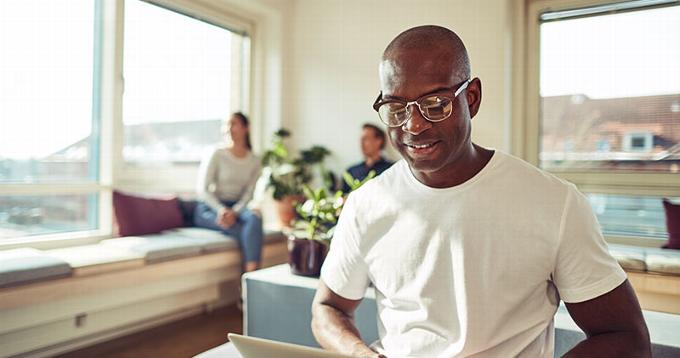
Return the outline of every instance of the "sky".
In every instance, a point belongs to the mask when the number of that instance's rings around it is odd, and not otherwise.
[[[24,159],[45,156],[86,137],[91,131],[92,106],[93,0],[0,0],[0,158]],[[592,98],[603,98],[680,93],[680,6],[668,8],[546,23],[541,26],[541,96],[583,93]],[[125,84],[123,115],[125,124],[159,121],[223,118],[229,113],[229,70],[230,32],[139,1],[126,1],[124,70]]]
[[[550,96],[581,93],[593,98],[611,98],[680,93],[680,6],[675,6],[648,10],[543,23],[541,27],[541,57],[540,90],[542,96]]]
[[[167,122],[216,118],[223,118],[229,113],[231,44],[231,33],[215,26],[139,1],[127,1],[126,6],[124,68],[125,86],[123,116],[125,124],[132,124],[163,121]]]
[[[90,132],[92,77],[93,26],[94,2],[86,0],[68,1],[1,0],[0,8],[0,156],[18,159],[46,154],[48,150],[56,150],[76,138],[85,136]]]
[[[0,0],[0,103],[0,158],[24,159],[41,157],[52,153],[88,136],[91,130],[92,108],[94,0]],[[125,88],[123,103],[124,124],[134,124],[158,121],[175,121],[223,118],[229,113],[231,32],[140,1],[126,1],[124,70]]]

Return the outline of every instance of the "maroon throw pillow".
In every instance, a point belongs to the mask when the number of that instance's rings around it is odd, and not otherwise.
[[[680,250],[680,204],[675,204],[671,203],[668,199],[664,199],[663,203],[665,211],[666,219],[667,230],[669,235],[668,243],[664,246],[665,248],[676,249]]]
[[[177,198],[166,199],[150,198],[146,198],[122,193],[118,191],[113,191],[113,206],[118,229],[118,235],[123,236],[140,235],[156,233],[166,230],[183,226],[183,219]]]

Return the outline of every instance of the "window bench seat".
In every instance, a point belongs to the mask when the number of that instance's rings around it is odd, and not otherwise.
[[[238,284],[241,262],[237,243],[216,232],[198,228],[180,228],[153,235],[107,239],[97,244],[49,250],[21,249],[0,251],[0,357],[25,354],[48,356],[198,313],[219,304],[234,303],[238,298]],[[680,255],[678,251],[617,245],[610,245],[610,251],[626,271],[644,309],[680,314]],[[268,233],[263,250],[263,267],[285,262],[287,258],[285,237],[279,233]]]
[[[241,258],[237,242],[216,232],[198,228],[180,228],[153,235],[107,239],[93,245],[77,246],[52,250],[19,249],[0,251],[0,353],[0,357],[19,355],[49,356],[74,349],[208,310],[218,305],[234,303],[239,297],[238,287],[241,271]],[[267,233],[263,249],[262,266],[267,267],[287,261],[287,249],[285,237],[277,232]]]
[[[633,286],[643,309],[671,313],[680,314],[680,250],[653,248],[647,248],[613,244],[609,244],[609,251],[627,272],[629,280]]]

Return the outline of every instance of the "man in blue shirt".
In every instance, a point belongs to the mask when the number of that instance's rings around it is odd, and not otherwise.
[[[366,123],[362,126],[361,145],[362,153],[364,157],[364,161],[348,168],[347,171],[352,177],[358,180],[362,180],[367,177],[370,171],[374,170],[376,175],[378,175],[390,167],[393,163],[382,158],[382,151],[385,147],[386,141],[385,132],[380,128],[374,125]],[[343,192],[347,193],[351,190],[347,183],[343,183]]]

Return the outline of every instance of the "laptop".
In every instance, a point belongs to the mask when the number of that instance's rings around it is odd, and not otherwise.
[[[232,342],[243,358],[336,358],[350,358],[350,356],[340,354],[327,351],[322,349],[287,343],[280,342],[259,338],[240,335],[239,334],[229,333],[228,336],[230,342]]]

